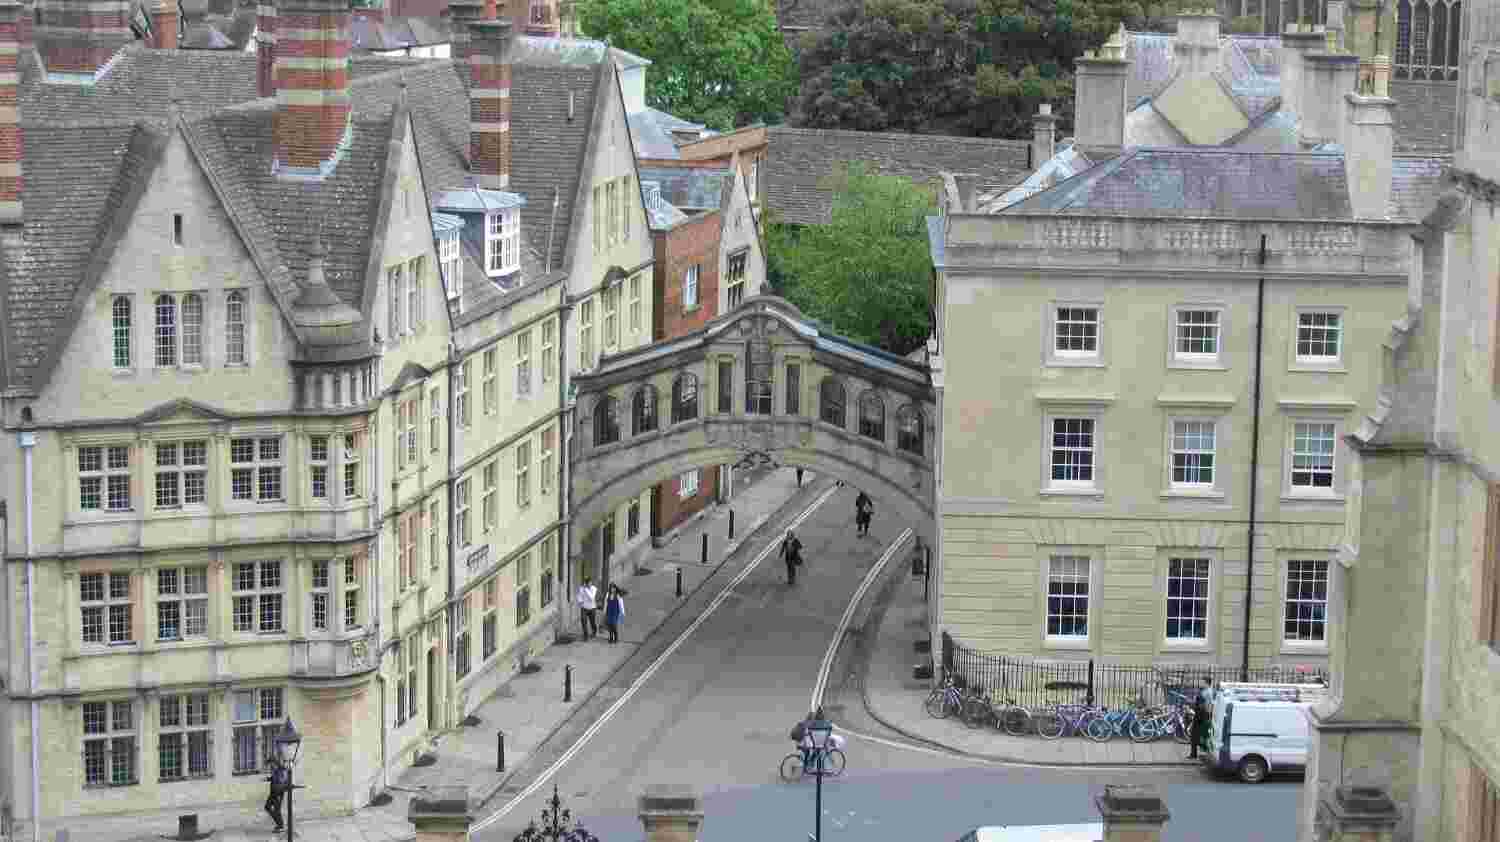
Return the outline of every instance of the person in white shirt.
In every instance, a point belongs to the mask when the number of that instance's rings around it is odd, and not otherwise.
[[[592,636],[597,636],[597,621],[596,617],[597,599],[597,588],[593,584],[590,577],[585,577],[576,594],[576,603],[580,610],[580,620],[583,640],[587,641]]]

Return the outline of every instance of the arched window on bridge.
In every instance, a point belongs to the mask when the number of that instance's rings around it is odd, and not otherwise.
[[[594,435],[594,446],[602,446],[617,442],[620,436],[617,401],[614,397],[606,395],[600,398],[595,405],[593,413]]]
[[[658,430],[658,393],[654,386],[647,384],[638,389],[634,394],[632,401],[632,435],[637,435]]]
[[[846,426],[846,394],[843,384],[837,379],[833,377],[826,377],[820,385],[820,418],[825,422],[836,426],[842,429]]]
[[[698,382],[695,375],[687,373],[682,373],[674,381],[672,387],[671,423],[675,424],[696,419],[698,415]]]
[[[885,410],[883,402],[878,393],[873,390],[862,393],[859,404],[859,434],[880,441],[884,441],[885,431]]]
[[[924,433],[923,418],[920,410],[915,404],[906,404],[898,411],[897,418],[898,435],[897,440],[897,446],[899,450],[919,456],[924,455],[923,440]]]

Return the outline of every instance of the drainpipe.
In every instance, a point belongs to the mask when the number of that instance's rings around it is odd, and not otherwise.
[[[456,472],[455,443],[458,420],[456,401],[456,380],[462,361],[457,342],[450,339],[447,384],[447,405],[449,409],[447,428],[447,501],[445,518],[447,522],[447,590],[445,601],[445,621],[444,638],[446,642],[445,653],[449,657],[453,656],[454,600],[455,593],[457,540],[456,527]],[[454,674],[448,667],[446,656],[443,660],[443,680],[445,703],[452,705],[450,689],[457,685],[448,678]],[[430,723],[433,712],[429,710],[428,714]]]
[[[571,524],[568,514],[570,504],[568,431],[571,427],[571,415],[567,409],[569,372],[567,366],[568,317],[571,310],[570,296],[566,280],[561,293],[562,302],[558,312],[558,328],[557,335],[559,410],[558,416],[557,445],[558,458],[557,475],[559,522],[557,559],[559,566],[558,584],[559,592],[555,597],[558,606],[555,639],[566,633],[573,590],[573,575],[575,566],[571,554]]]
[[[26,560],[26,636],[30,729],[32,842],[41,842],[40,825],[40,774],[39,741],[40,726],[39,703],[36,697],[38,681],[35,654],[35,577],[33,512],[34,508],[33,451],[37,436],[31,431],[22,431],[18,435],[24,458],[24,525]]]
[[[1240,681],[1248,681],[1250,657],[1250,636],[1252,609],[1255,554],[1255,539],[1257,520],[1257,502],[1262,373],[1262,359],[1264,323],[1265,263],[1267,255],[1267,235],[1261,234],[1258,261],[1261,271],[1258,281],[1255,344],[1255,359],[1253,381],[1251,446],[1246,586],[1245,590]]]

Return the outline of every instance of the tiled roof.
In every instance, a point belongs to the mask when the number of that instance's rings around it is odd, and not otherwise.
[[[693,123],[656,109],[647,108],[641,111],[629,114],[628,119],[637,157],[643,159],[674,160],[681,158],[672,131],[688,131],[712,135],[703,124]]]
[[[726,184],[732,174],[728,169],[708,167],[660,167],[640,166],[639,177],[642,182],[652,182],[659,185],[662,197],[674,206],[684,209],[718,209],[721,205]]]
[[[1391,81],[1390,96],[1398,102],[1394,113],[1395,131],[1395,150],[1397,154],[1447,154],[1454,148],[1458,92],[1456,82]]]
[[[770,140],[765,172],[767,205],[789,224],[825,224],[829,218],[832,196],[825,181],[844,163],[864,162],[882,174],[901,176],[927,184],[944,172],[979,175],[981,184],[989,188],[1007,188],[1021,182],[1026,176],[1028,143],[1020,141],[931,135],[804,129],[776,126],[768,129]]]

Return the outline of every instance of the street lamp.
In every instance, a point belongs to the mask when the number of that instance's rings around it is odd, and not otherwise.
[[[806,730],[812,744],[815,781],[815,832],[812,842],[821,842],[821,788],[826,766],[825,760],[833,728],[832,722],[825,719],[820,715],[810,722]]]
[[[287,840],[294,840],[294,819],[293,798],[295,785],[292,773],[298,758],[302,741],[302,735],[295,727],[291,719],[287,719],[279,733],[272,740],[282,763],[287,771]]]

